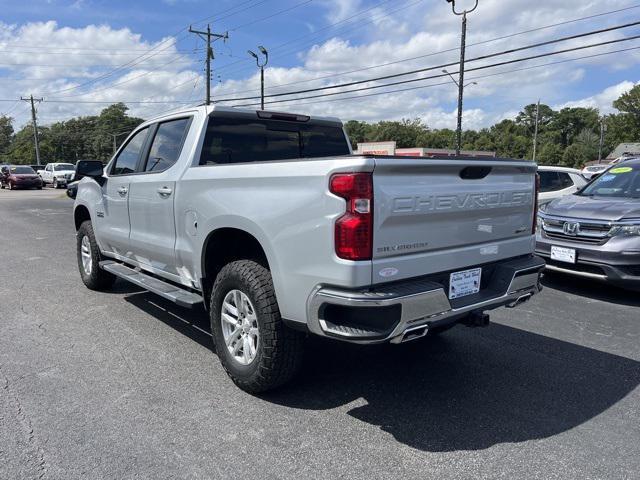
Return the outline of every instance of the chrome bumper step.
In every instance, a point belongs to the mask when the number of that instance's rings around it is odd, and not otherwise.
[[[118,262],[109,260],[100,262],[100,268],[116,276],[158,295],[183,307],[190,308],[203,303],[203,298],[201,295],[179,287],[173,284],[144,273],[140,271]]]

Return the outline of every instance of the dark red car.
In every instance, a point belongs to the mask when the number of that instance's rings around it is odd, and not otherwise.
[[[6,186],[8,189],[25,188],[33,188],[42,189],[42,180],[31,167],[20,165],[12,165],[10,166],[3,166],[0,172],[0,188],[4,189]]]

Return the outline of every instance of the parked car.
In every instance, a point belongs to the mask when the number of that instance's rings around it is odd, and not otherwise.
[[[539,216],[539,226],[536,238],[536,253],[547,260],[547,269],[605,281],[627,288],[640,289],[640,160],[632,160],[615,165],[576,194],[557,199],[541,208]]]
[[[42,189],[42,182],[40,178],[31,167],[24,165],[12,165],[8,167],[3,167],[0,171],[0,188],[7,188],[11,190],[19,188],[33,188]]]
[[[540,191],[538,199],[539,205],[545,204],[557,198],[577,192],[581,188],[588,182],[581,174],[580,170],[570,168],[555,166],[538,166],[538,172],[540,179]]]
[[[533,255],[536,195],[536,165],[524,160],[459,158],[416,158],[352,155],[347,136],[339,119],[202,106],[149,120],[135,129],[103,172],[101,162],[79,161],[77,166],[78,188],[74,208],[79,273],[89,289],[106,289],[118,276],[185,307],[203,304],[209,310],[213,337],[221,363],[237,386],[250,392],[266,391],[290,379],[301,363],[305,332],[353,343],[400,343],[443,331],[458,323],[485,327],[489,321],[487,311],[503,306],[517,306],[538,292],[543,260]]]
[[[51,184],[53,188],[58,188],[66,186],[67,183],[72,181],[75,175],[75,166],[70,163],[48,163],[42,171],[41,176],[44,184]]]
[[[612,165],[609,164],[598,164],[594,165],[587,166],[580,172],[587,180],[591,180],[593,177],[602,173]]]

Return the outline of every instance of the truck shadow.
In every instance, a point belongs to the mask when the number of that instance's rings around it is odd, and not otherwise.
[[[341,409],[331,414],[340,415],[345,407],[349,416],[388,432],[399,442],[420,450],[438,452],[487,449],[496,444],[522,442],[550,437],[572,429],[605,412],[630,393],[640,384],[640,362],[563,341],[494,323],[489,329],[471,329],[458,327],[438,338],[429,338],[401,345],[363,346],[349,345],[317,338],[307,340],[305,365],[298,378],[283,388],[260,396],[263,400],[294,409],[318,411]],[[199,310],[184,310],[149,294],[127,296],[128,301],[206,347],[213,349],[206,312]]]
[[[542,280],[542,284],[547,287],[589,299],[594,299],[611,303],[629,306],[640,306],[640,294],[614,286],[596,280],[592,280],[556,272],[545,272]]]

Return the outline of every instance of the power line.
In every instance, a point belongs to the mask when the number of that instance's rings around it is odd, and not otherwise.
[[[488,74],[469,77],[468,80],[477,80],[535,69],[573,62],[581,60],[588,59],[630,51],[640,50],[640,47],[632,47],[623,49],[567,59],[514,69]],[[362,99],[363,98],[419,90],[439,86],[450,85],[449,81],[436,83],[425,85],[388,90],[387,91],[329,99],[318,100],[309,102],[295,103],[293,107],[339,101]],[[258,106],[257,102],[252,104],[236,105],[232,106],[236,108],[252,106]],[[288,100],[269,102],[267,103],[280,103]],[[294,101],[298,99],[292,99],[289,101]]]
[[[326,86],[295,91],[270,94],[265,96],[270,98],[297,94],[315,92],[358,85],[375,81],[385,80],[395,78],[441,69],[457,65],[459,62],[451,62],[443,64],[414,70],[405,72],[361,80]],[[517,52],[567,41],[630,27],[640,25],[640,21],[626,24],[563,37],[547,41],[524,46],[484,55],[467,60],[467,63],[493,58]],[[216,102],[251,100],[258,98],[253,96],[251,97],[218,99]],[[598,46],[609,43],[605,42],[591,46]],[[630,39],[636,38],[632,36]]]
[[[282,47],[299,41],[300,40],[312,36],[317,36],[321,32],[348,21],[356,17],[374,9],[385,3],[388,3],[392,0],[383,0],[378,3],[366,9],[360,11],[342,20],[333,23],[319,29],[317,31],[306,34],[287,41],[270,48],[271,51],[276,51]],[[223,69],[239,63],[243,63],[249,61],[245,59],[246,60],[240,60],[223,65],[218,68]]]
[[[243,24],[238,25],[228,30],[230,31],[235,31],[242,28],[270,19],[274,17],[290,11],[310,3],[315,0],[306,0],[290,7],[279,11],[265,17],[260,18]]]
[[[123,85],[131,82],[138,79],[149,75],[164,67],[177,62],[178,59],[174,59],[146,72],[134,76],[122,81],[114,83],[102,88],[91,90],[93,91],[78,94],[66,95],[59,96],[54,98],[72,98],[95,94],[96,93],[109,90],[115,87]]]
[[[145,56],[147,54],[144,54],[106,73],[86,82],[81,83],[77,85],[53,91],[45,92],[48,95],[60,93],[77,89],[88,85],[93,84],[118,72],[136,65],[142,62],[143,60],[136,62],[136,60]],[[149,56],[145,60],[149,59],[160,52],[175,46],[180,39],[175,39],[172,37],[160,43],[159,45],[166,43],[170,40],[175,40],[175,42],[169,45]],[[186,35],[182,37],[183,39]]]
[[[326,40],[347,31],[350,33],[382,19],[390,16],[400,11],[404,10],[424,1],[425,0],[416,0],[412,2],[366,21],[359,22],[355,25],[349,24],[336,30],[328,35],[316,40],[312,40],[301,44],[280,54],[275,56],[274,59],[284,58],[286,56],[295,53],[301,52],[309,46],[318,42]],[[227,72],[227,75],[232,75],[237,72],[245,70],[248,66],[244,65]],[[228,64],[224,67],[231,65],[232,64]]]
[[[473,68],[465,69],[469,72],[482,70],[499,66],[507,65],[535,59],[548,57],[580,50],[629,41],[640,38],[640,35],[620,39],[607,41],[589,45],[577,47],[520,58],[505,61]],[[278,101],[264,102],[267,104],[280,103],[298,100],[324,97],[369,90],[410,83],[438,78],[448,77],[449,73],[444,73],[430,76],[377,85],[339,92],[334,92]],[[280,94],[271,96],[269,97],[281,96]],[[256,99],[252,96],[251,100]],[[241,100],[245,99],[236,99],[236,101]],[[458,72],[449,72],[453,74]]]
[[[321,80],[350,74],[388,66],[420,59],[460,50],[458,46],[449,49],[433,52],[426,54],[384,63],[372,65],[352,70],[322,76],[311,79],[285,83],[271,86],[270,89],[293,85],[313,82]],[[565,21],[534,28],[509,34],[478,42],[472,43],[467,45],[468,48],[507,39],[522,35],[582,21],[640,8],[640,4],[628,7],[600,13]],[[245,90],[229,92],[235,94],[244,93],[254,91],[254,89],[249,89]]]
[[[174,34],[154,47],[148,52],[141,55],[124,64],[119,66],[103,75],[91,80],[72,87],[50,92],[44,92],[47,94],[54,94],[72,90],[95,83],[100,80],[108,77],[122,70],[135,65],[140,62],[135,62],[137,59],[145,57],[149,53],[155,50],[157,51],[148,57],[147,59],[152,57],[169,48],[177,44],[181,40],[187,37],[189,35],[184,35],[179,38],[174,38],[187,30],[186,26]],[[222,11],[221,13],[230,12],[236,8],[253,2],[253,0],[247,0],[233,7]],[[162,45],[167,43],[174,40],[176,41],[160,50],[156,50]],[[221,18],[226,18],[241,12],[245,9],[228,14],[226,17]],[[252,7],[258,4],[264,3],[267,0],[263,0],[253,5]],[[198,20],[198,22],[212,18],[212,15],[201,20]]]

